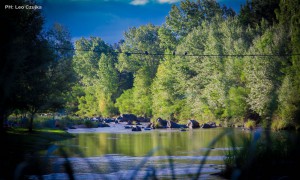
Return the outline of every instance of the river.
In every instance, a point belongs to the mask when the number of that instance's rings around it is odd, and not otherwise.
[[[48,156],[51,160],[49,166],[49,173],[43,176],[44,179],[69,179],[68,175],[64,170],[64,165],[67,159],[71,166],[72,172],[76,179],[145,179],[152,176],[158,177],[160,179],[167,179],[174,178],[178,179],[193,178],[199,171],[200,166],[202,163],[200,179],[223,179],[212,174],[220,172],[224,168],[223,161],[226,154],[233,148],[228,133],[223,133],[229,129],[223,128],[199,129],[190,129],[186,131],[181,131],[177,129],[167,129],[143,130],[139,132],[132,132],[131,129],[125,129],[123,124],[111,124],[111,127],[99,128],[68,129],[69,133],[75,134],[75,138],[57,142],[53,148],[47,151]],[[239,129],[231,129],[230,134],[233,138],[237,148],[242,143],[240,138],[250,133]],[[66,157],[62,156],[65,152]]]

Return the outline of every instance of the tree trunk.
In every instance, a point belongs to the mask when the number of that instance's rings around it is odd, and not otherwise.
[[[0,134],[3,134],[5,131],[4,125],[5,119],[6,115],[5,117],[4,111],[3,113],[1,109],[0,112]]]
[[[30,133],[33,132],[33,120],[35,113],[36,112],[31,112],[30,115],[30,119],[29,123],[28,130]]]

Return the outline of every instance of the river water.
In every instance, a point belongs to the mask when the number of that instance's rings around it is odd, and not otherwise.
[[[181,179],[192,179],[198,173],[201,166],[201,176],[197,179],[223,179],[212,174],[220,172],[224,168],[223,161],[224,157],[232,149],[231,136],[233,138],[237,148],[243,142],[241,137],[249,135],[249,132],[238,129],[233,129],[229,132],[224,128],[200,129],[190,129],[186,131],[181,131],[177,129],[166,129],[144,130],[137,132],[132,132],[131,129],[125,129],[123,124],[111,124],[111,127],[99,128],[68,129],[69,133],[75,134],[75,138],[62,141],[56,142],[54,147],[47,152],[51,160],[49,166],[49,173],[43,176],[44,179],[69,179],[68,173],[64,170],[66,162],[70,163],[72,172],[76,179],[146,179],[154,176],[160,179],[168,179],[172,178]]]

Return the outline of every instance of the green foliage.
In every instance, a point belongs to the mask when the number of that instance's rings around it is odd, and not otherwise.
[[[103,116],[108,117],[113,115],[117,113],[117,111],[115,107],[114,106],[115,101],[117,97],[118,90],[118,72],[115,66],[116,61],[115,57],[111,56],[107,56],[104,54],[102,54],[99,63],[99,68],[98,75],[99,79],[98,92],[100,96],[98,97],[100,112]]]
[[[229,91],[227,106],[227,107],[223,115],[225,117],[234,117],[232,118],[240,117],[244,117],[247,113],[248,108],[249,108],[247,103],[246,101],[248,93],[246,89],[242,87],[231,87]]]
[[[111,47],[104,42],[101,38],[97,37],[90,37],[89,39],[83,38],[80,39],[75,42],[75,47],[77,50],[73,59],[73,67],[74,69],[81,79],[81,82],[86,85],[91,85],[95,84],[95,81],[97,81],[97,72],[99,69],[99,59],[101,58],[101,54],[103,53],[105,54],[109,53],[113,51]]]
[[[284,130],[290,127],[289,121],[285,119],[273,118],[271,125],[271,129],[275,131],[282,130]]]
[[[275,10],[277,10],[279,6],[279,0],[263,0],[265,1],[257,0],[246,0],[246,4],[242,5],[238,17],[241,24],[242,25],[247,27],[249,24],[252,28],[259,24],[262,19],[266,20],[271,24],[276,21],[276,17]]]
[[[160,42],[158,32],[159,28],[153,25],[149,24],[149,25],[129,29],[129,31],[125,33],[125,41],[121,46],[121,50],[125,52],[142,53],[140,54],[121,54],[119,57],[117,67],[121,72],[126,71],[132,72],[134,74],[134,78],[133,87],[131,92],[133,100],[132,109],[124,108],[120,111],[130,111],[138,115],[145,116],[151,116],[152,112],[151,105],[152,107],[151,85],[154,77],[155,77],[157,69],[162,57],[160,56],[147,55],[147,52],[155,54],[162,54],[163,50],[159,48]],[[126,103],[128,95],[122,97],[118,102],[118,107],[125,101]]]
[[[96,93],[97,87],[95,86],[88,86],[90,87],[86,87],[84,90],[85,95],[77,98],[79,103],[78,107],[79,111],[77,113],[82,116],[86,115],[87,116],[93,116],[98,115],[100,114],[99,109],[99,105],[97,99],[97,95],[98,97],[97,91]]]
[[[176,79],[176,75],[174,74],[172,57],[167,57],[165,61],[160,64],[157,71],[156,77],[153,82],[151,91],[152,93],[153,101],[152,106],[153,116],[157,118],[160,117],[164,119],[166,119],[175,120],[179,118],[180,109],[184,106],[184,103],[182,94],[180,94],[180,90],[178,88],[178,80]]]
[[[286,75],[283,80],[281,86],[279,90],[279,106],[278,111],[279,119],[281,119],[289,126],[299,127],[300,107],[300,98],[299,94],[300,90],[300,72],[300,56],[291,56],[286,62],[286,67],[285,69]],[[299,36],[300,34],[300,25],[299,21],[300,13],[296,9],[300,9],[299,0],[287,1],[289,2],[280,1],[280,9],[276,10],[277,17],[279,21],[279,26],[284,30],[286,38],[290,40],[288,46],[290,51],[294,54],[299,54],[300,40]]]
[[[74,59],[74,68],[76,72],[81,79],[82,85],[81,85],[84,90],[84,95],[78,98],[79,102],[78,109],[80,110],[77,112],[81,115],[85,115],[89,116],[100,115],[107,117],[117,114],[118,112],[114,105],[117,97],[118,97],[124,85],[118,83],[123,77],[120,78],[119,73],[115,66],[117,59],[111,47],[107,45],[104,41],[99,38],[92,37],[89,39],[85,39],[83,38],[77,41],[76,42],[76,49],[78,49],[75,54]]]
[[[152,78],[155,76],[157,66],[158,66],[161,57],[157,56],[146,55],[145,52],[161,54],[164,52],[161,50],[159,45],[160,43],[158,35],[158,30],[159,28],[151,24],[147,24],[149,25],[142,26],[138,28],[134,27],[129,29],[129,31],[125,32],[125,40],[121,47],[121,52],[125,52],[142,53],[140,54],[126,54],[124,53],[119,55],[119,61],[117,67],[121,72],[126,71],[133,72],[133,73],[137,72],[140,68],[144,67],[148,67]]]
[[[128,114],[132,114],[134,110],[133,93],[133,89],[129,89],[125,91],[124,91],[120,97],[118,98],[117,98],[115,106],[119,108],[120,113],[125,114],[130,113]]]
[[[222,16],[225,18],[230,17],[235,15],[235,13],[232,9],[225,7],[224,5],[222,9],[219,4],[215,1],[207,0],[202,0],[196,1],[184,0],[186,1],[181,1],[180,6],[180,7],[173,5],[170,12],[169,11],[169,16],[167,16],[166,21],[167,26],[176,34],[175,37],[180,37],[178,38],[184,37],[195,28],[201,25],[203,21],[208,20],[206,21],[210,21],[216,16]]]
[[[173,32],[165,26],[161,26],[158,31],[158,35],[160,40],[160,46],[162,49],[166,49],[174,51],[178,43],[176,38]]]
[[[277,57],[245,57],[245,69],[247,81],[247,87],[250,91],[247,101],[249,104],[251,109],[258,113],[261,117],[271,117],[277,107],[277,103],[276,101],[277,95],[276,90],[279,84],[279,79],[283,74],[277,69],[281,69],[281,59]],[[273,29],[268,29],[263,35],[255,40],[253,47],[250,48],[250,53],[267,54],[275,54],[276,44],[274,36],[279,35]]]

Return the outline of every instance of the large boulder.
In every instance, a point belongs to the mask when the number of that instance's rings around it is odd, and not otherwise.
[[[204,128],[216,128],[217,126],[215,122],[208,122],[203,124],[199,127]]]
[[[133,114],[122,114],[121,117],[122,118],[121,121],[126,121],[124,122],[131,121],[136,121],[137,120],[137,116]]]
[[[186,125],[178,124],[173,121],[169,121],[171,120],[167,121],[167,127],[170,128],[187,128],[187,126]]]
[[[191,129],[197,128],[201,128],[200,127],[199,121],[198,123],[196,120],[188,120],[188,122],[186,126]]]
[[[215,122],[208,122],[207,125],[208,123],[211,127],[212,128],[216,128],[217,126]]]
[[[207,123],[205,123],[201,125],[201,128],[207,129],[205,128],[211,128],[211,126]]]
[[[156,127],[159,128],[167,128],[167,120],[163,120],[162,118],[158,118],[156,121]]]
[[[122,121],[123,118],[120,116],[119,115],[116,119],[115,117],[115,121],[119,122],[123,122]]]

